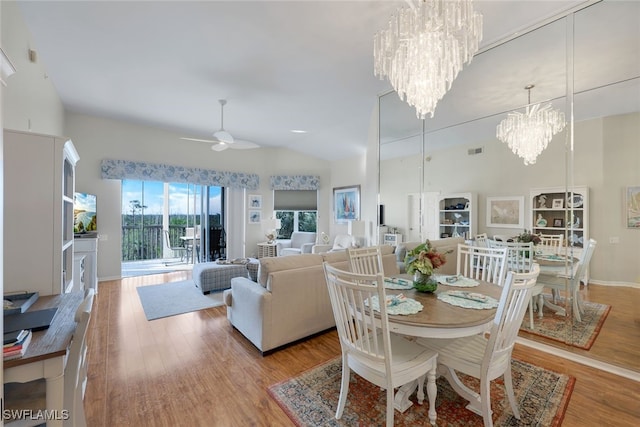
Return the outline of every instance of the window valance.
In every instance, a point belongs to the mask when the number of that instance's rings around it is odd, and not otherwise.
[[[270,188],[273,190],[318,190],[320,178],[319,176],[302,175],[296,175],[292,176],[286,175],[280,176],[270,176]]]
[[[220,171],[179,166],[120,160],[104,159],[101,163],[101,175],[103,179],[130,179],[167,182],[192,183],[203,185],[255,190],[259,189],[259,176],[255,174],[250,174],[239,172]]]

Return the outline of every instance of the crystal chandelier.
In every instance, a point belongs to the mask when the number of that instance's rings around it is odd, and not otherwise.
[[[543,106],[539,104],[531,106],[530,92],[534,85],[529,85],[524,88],[528,91],[528,103],[525,114],[515,111],[511,112],[497,127],[497,138],[508,145],[515,154],[524,159],[524,165],[534,164],[538,155],[546,148],[554,135],[561,131],[566,125],[564,112],[552,109],[550,103]]]
[[[411,7],[398,9],[396,15],[391,17],[388,29],[379,31],[374,38],[374,74],[382,79],[386,76],[399,96],[410,105],[415,107],[418,118],[424,119],[428,113],[432,118],[437,103],[450,88],[464,64],[470,63],[482,38],[482,15],[473,10],[472,0],[424,0],[415,5],[410,1]]]

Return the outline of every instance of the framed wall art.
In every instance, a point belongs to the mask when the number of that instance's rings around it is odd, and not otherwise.
[[[564,207],[564,203],[563,199],[553,199],[552,202],[552,209],[563,209]]]
[[[640,186],[630,186],[626,188],[625,197],[625,220],[627,228],[636,229],[640,229]]]
[[[253,194],[248,196],[249,199],[248,204],[250,209],[261,209],[262,207],[262,196]]]
[[[360,220],[360,185],[355,186],[337,187],[333,188],[334,216],[335,223],[343,223],[352,220]]]
[[[487,197],[487,210],[486,215],[487,227],[510,228],[524,228],[524,196],[515,196],[513,197]]]
[[[250,209],[248,212],[248,223],[251,224],[260,224],[261,222],[261,210],[256,210]]]

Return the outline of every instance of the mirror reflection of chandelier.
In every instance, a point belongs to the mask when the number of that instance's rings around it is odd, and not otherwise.
[[[538,155],[547,147],[553,136],[562,130],[566,123],[564,113],[558,110],[553,110],[550,103],[541,107],[541,103],[531,106],[531,89],[535,86],[531,84],[525,87],[528,92],[528,103],[524,114],[516,111],[511,112],[497,127],[497,138],[508,145],[515,154],[524,159],[524,165],[535,164]]]
[[[410,7],[399,8],[390,21],[388,29],[377,32],[374,38],[374,73],[382,79],[386,76],[399,96],[410,105],[415,107],[418,118],[424,119],[428,113],[432,118],[437,103],[450,88],[464,64],[470,63],[482,38],[482,15],[473,10],[472,0],[424,0],[415,4],[410,0]]]

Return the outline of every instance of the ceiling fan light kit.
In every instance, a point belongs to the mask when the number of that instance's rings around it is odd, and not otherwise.
[[[477,51],[482,37],[482,15],[474,11],[472,0],[424,0],[417,3],[410,1],[410,7],[398,8],[396,15],[392,16],[387,29],[379,31],[374,38],[374,74],[382,79],[387,77],[393,88],[404,101],[416,108],[417,117],[423,119],[429,114],[432,118],[438,101],[442,99],[465,64],[469,64]]]
[[[226,150],[227,148],[242,149],[250,149],[259,148],[259,146],[253,142],[236,140],[231,134],[224,129],[224,107],[228,101],[221,99],[217,102],[219,102],[221,106],[221,121],[220,129],[213,134],[213,139],[203,139],[182,137],[181,139],[190,141],[210,143],[212,150],[218,152]]]

